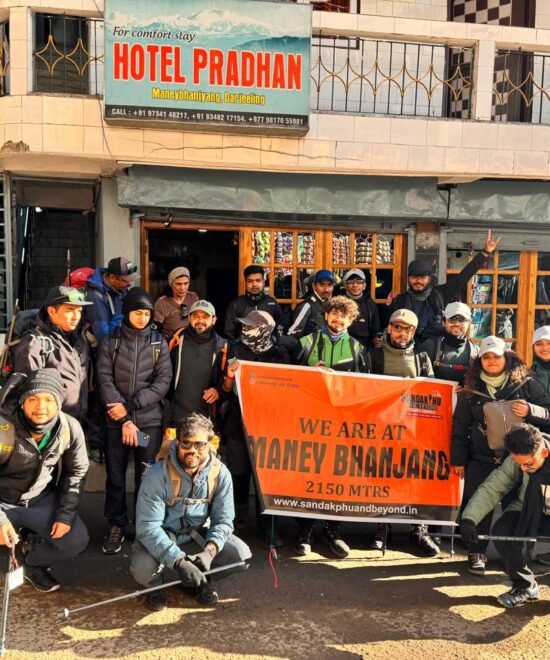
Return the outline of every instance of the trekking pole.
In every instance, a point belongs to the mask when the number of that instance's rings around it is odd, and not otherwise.
[[[536,543],[537,542],[550,542],[550,536],[526,537],[509,536],[487,535],[478,535],[479,540],[487,541],[510,542]],[[449,538],[453,540],[454,534],[440,534],[439,536],[442,538]]]
[[[135,591],[131,593],[104,600],[90,605],[83,606],[73,609],[66,608],[58,616],[63,619],[68,619],[70,615],[86,610],[98,607],[129,598],[135,598],[154,591],[157,591],[181,584],[181,580],[176,580],[171,582]],[[240,561],[216,568],[210,570],[203,573],[204,576],[212,575],[224,571],[240,567],[246,565],[246,561]]]
[[[450,555],[452,558],[455,554],[454,546],[455,536],[455,528],[453,527],[450,535],[451,539]]]
[[[0,657],[3,657],[7,651],[6,645],[7,639],[8,610],[9,606],[9,599],[10,591],[14,589],[22,583],[23,579],[23,573],[16,560],[15,555],[15,546],[11,548],[11,554],[9,559],[9,563],[5,578],[4,592],[3,596],[2,611],[0,638]]]

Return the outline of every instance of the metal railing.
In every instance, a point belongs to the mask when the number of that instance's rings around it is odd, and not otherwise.
[[[55,15],[35,13],[33,58],[34,80],[34,92],[92,95],[103,95],[104,22],[100,19],[61,15]]]
[[[9,39],[9,21],[1,22],[0,24],[0,96],[4,96],[9,94],[9,70],[10,62]]]
[[[498,50],[496,54],[493,82],[493,110],[492,117],[495,121],[518,122],[541,124],[550,124],[550,55],[522,51]]]
[[[465,119],[470,118],[473,83],[472,74],[474,51],[472,47],[459,48],[433,44],[386,41],[357,37],[315,36],[312,42],[311,78],[312,82],[312,107],[318,110],[338,112],[377,113],[396,115],[449,117]]]

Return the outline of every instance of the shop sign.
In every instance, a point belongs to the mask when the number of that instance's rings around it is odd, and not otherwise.
[[[144,3],[133,0],[106,0],[105,21],[105,116],[108,121],[136,124],[189,125],[216,127],[235,127],[244,132],[306,132],[308,127],[310,69],[311,11],[310,5],[252,0],[162,0]]]

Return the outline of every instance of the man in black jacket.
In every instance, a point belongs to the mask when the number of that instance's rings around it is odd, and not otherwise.
[[[380,332],[380,322],[378,310],[375,302],[371,298],[368,291],[366,291],[366,278],[364,272],[359,269],[351,269],[344,274],[343,278],[343,282],[345,289],[345,295],[356,303],[359,311],[359,315],[353,322],[348,330],[349,334],[360,342],[363,346],[368,347],[374,344],[378,333]]]
[[[80,324],[83,306],[94,304],[85,300],[85,296],[73,287],[57,286],[50,290],[45,301],[40,310],[36,327],[27,331],[13,350],[13,360],[14,372],[29,374],[38,369],[45,368],[57,369],[63,381],[62,410],[82,423],[86,421],[88,390],[89,345]]]
[[[245,294],[240,296],[229,303],[226,313],[224,329],[225,336],[229,339],[238,339],[240,335],[242,326],[239,319],[247,316],[249,312],[255,310],[264,311],[271,315],[277,324],[282,315],[282,311],[276,300],[270,296],[264,293],[266,283],[265,276],[265,272],[262,266],[253,264],[246,267],[243,272],[245,283]]]
[[[446,304],[456,298],[467,283],[479,269],[486,268],[488,259],[498,245],[500,238],[493,241],[490,229],[483,250],[457,274],[444,284],[433,286],[432,281],[433,268],[429,262],[422,260],[413,260],[408,267],[408,290],[395,296],[392,302],[391,311],[406,308],[414,312],[418,318],[419,322],[414,341],[419,344],[432,334],[440,334],[442,330],[442,313]]]
[[[26,378],[5,396],[0,416],[0,544],[10,548],[19,542],[17,531],[20,527],[28,528],[41,539],[25,556],[25,578],[37,591],[50,592],[59,589],[60,585],[50,572],[50,565],[74,557],[85,549],[88,542],[88,533],[77,512],[88,466],[88,461],[83,432],[76,420],[60,412],[63,392],[63,383],[57,369],[39,369]]]
[[[336,280],[334,275],[330,270],[322,269],[315,273],[313,280],[312,293],[299,304],[294,312],[292,324],[288,330],[288,335],[299,339],[317,331],[322,329],[325,323],[325,316],[324,303],[332,297]]]

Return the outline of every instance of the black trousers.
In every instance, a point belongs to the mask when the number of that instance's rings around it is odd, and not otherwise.
[[[495,546],[504,564],[505,570],[512,583],[513,588],[528,588],[535,585],[536,581],[532,571],[527,564],[527,557],[533,544],[518,542],[501,542],[495,541]],[[492,534],[500,536],[514,536],[521,513],[518,511],[506,512],[497,520],[492,529]],[[542,515],[537,535],[550,535],[550,516]]]

